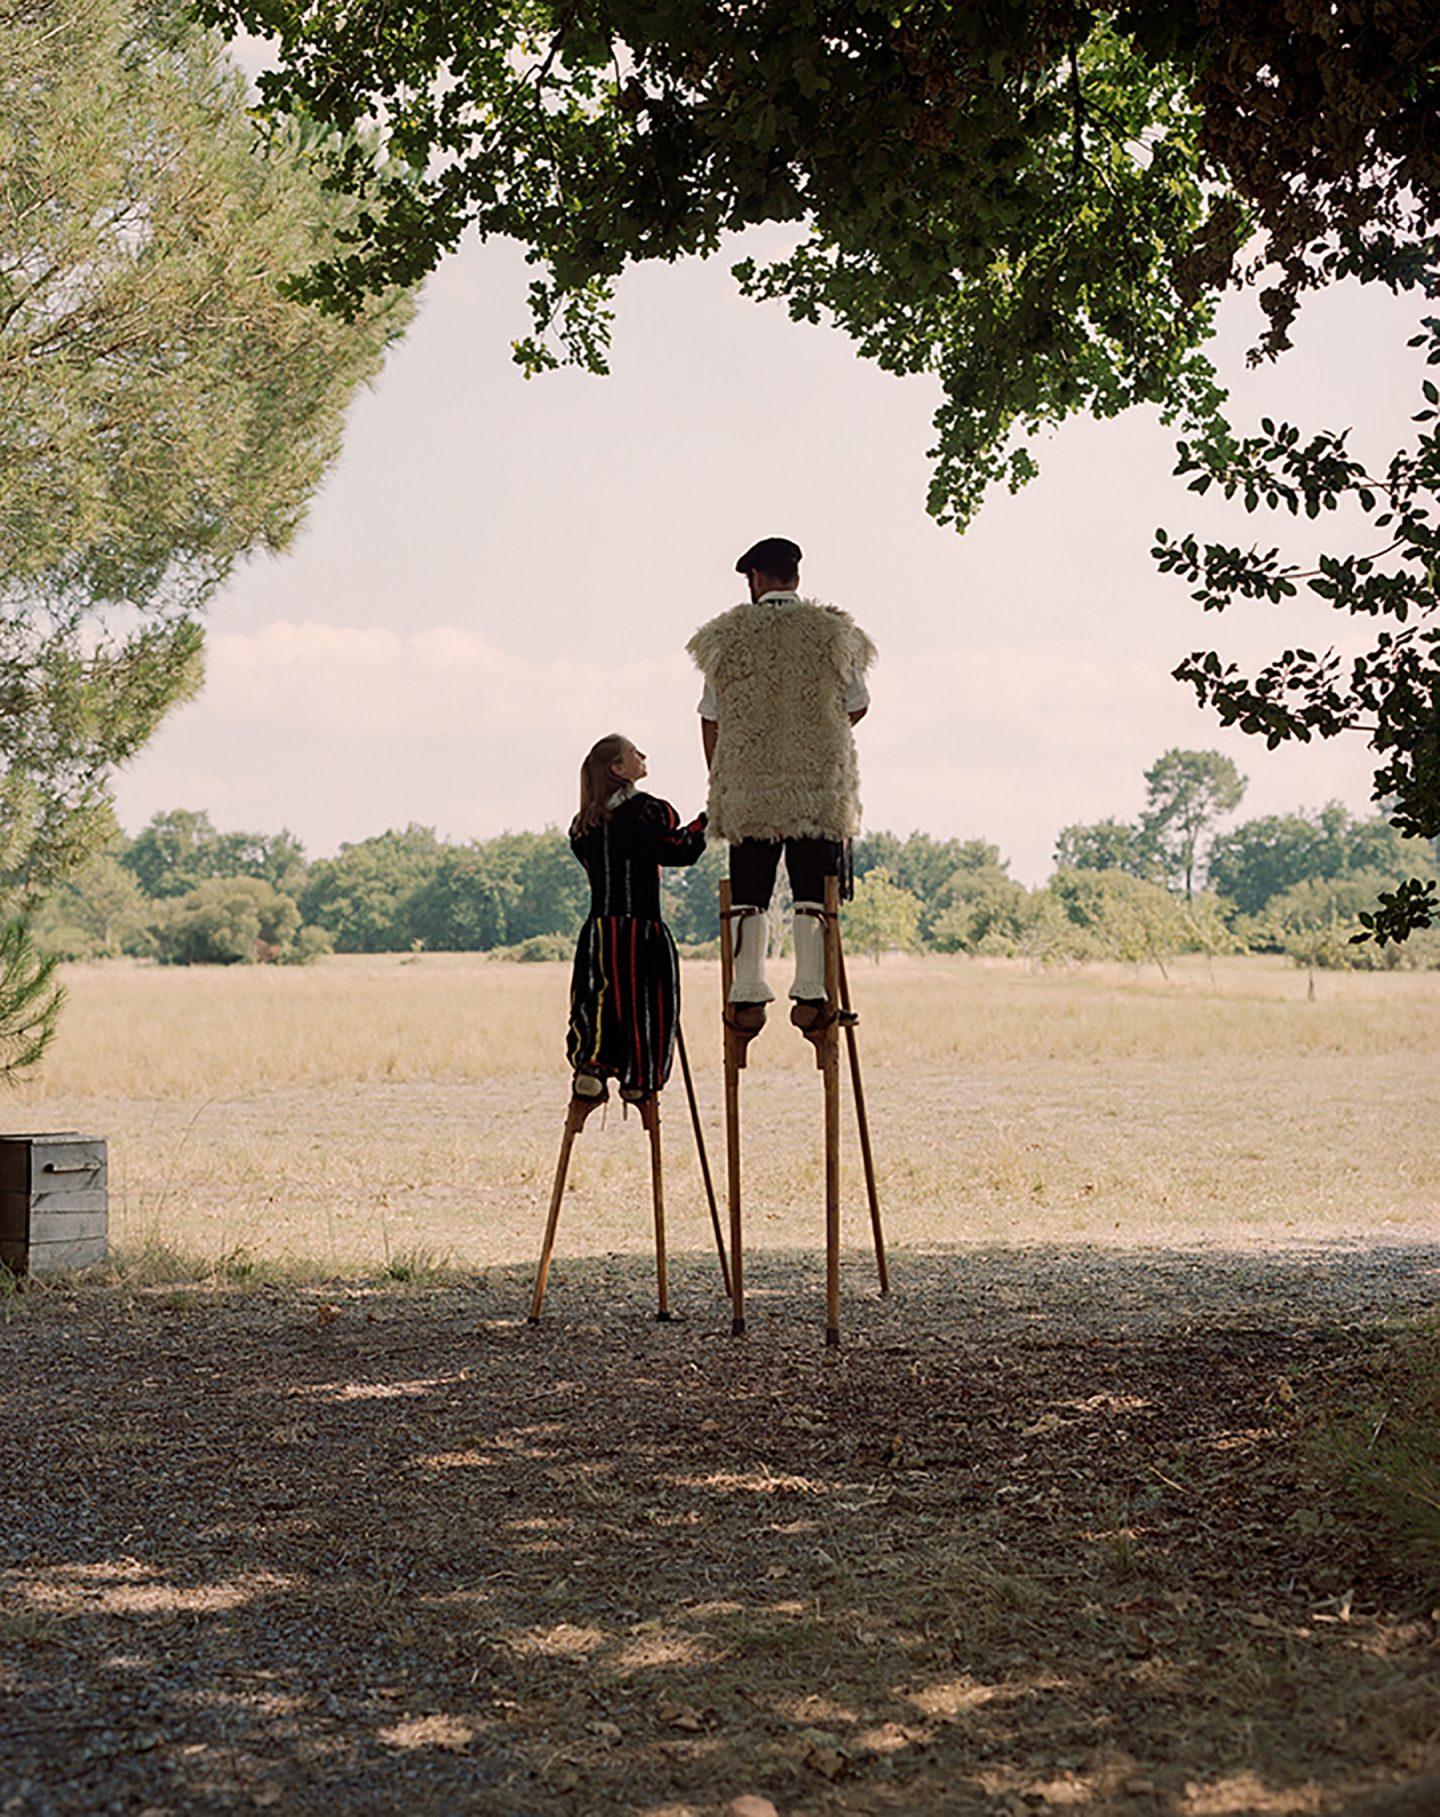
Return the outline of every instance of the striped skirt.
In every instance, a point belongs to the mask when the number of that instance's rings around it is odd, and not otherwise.
[[[572,975],[567,1053],[571,1065],[617,1078],[622,1089],[649,1094],[663,1088],[671,1070],[679,1005],[679,967],[674,941],[665,922],[634,917],[591,917],[585,921],[579,936]]]

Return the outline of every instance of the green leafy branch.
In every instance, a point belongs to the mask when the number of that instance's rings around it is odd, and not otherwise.
[[[1378,547],[1366,554],[1320,555],[1311,569],[1283,560],[1279,552],[1157,533],[1152,553],[1160,569],[1192,583],[1192,597],[1209,611],[1222,611],[1237,598],[1283,603],[1304,588],[1339,613],[1390,621],[1369,649],[1346,662],[1333,650],[1288,649],[1251,677],[1212,651],[1194,651],[1174,672],[1226,724],[1265,738],[1268,747],[1361,729],[1382,759],[1374,775],[1373,798],[1388,802],[1394,825],[1407,836],[1440,837],[1440,596],[1440,534],[1435,507],[1440,488],[1440,388],[1427,376],[1422,382],[1416,446],[1396,452],[1381,478],[1371,474],[1347,450],[1347,432],[1321,432],[1305,440],[1293,425],[1262,420],[1260,435],[1238,441],[1227,433],[1199,443],[1181,442],[1177,470],[1199,494],[1216,487],[1228,498],[1313,519],[1348,500],[1373,522]],[[1396,940],[1433,922],[1435,886],[1418,882],[1383,896],[1358,939]],[[1430,316],[1408,344],[1426,349],[1427,366],[1440,366],[1440,317]]]

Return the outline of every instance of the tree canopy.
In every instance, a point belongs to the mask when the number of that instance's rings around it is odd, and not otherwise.
[[[794,227],[798,244],[770,263],[736,268],[747,293],[782,298],[798,320],[832,319],[889,371],[936,373],[943,389],[931,509],[963,522],[995,476],[1023,481],[1034,465],[1013,435],[1081,409],[1105,414],[1145,399],[1200,421],[1219,400],[1202,355],[1214,291],[1252,265],[1270,267],[1268,349],[1281,348],[1301,290],[1341,273],[1416,283],[1416,239],[1440,220],[1440,165],[1431,128],[1440,90],[1427,0],[1400,0],[1385,9],[1303,0],[1278,12],[1229,0],[1133,0],[1130,5],[756,4],[692,7],[668,0],[608,0],[604,8],[414,0],[402,10],[296,0],[204,0],[207,18],[273,38],[279,63],[261,82],[272,110],[344,129],[382,119],[384,157],[351,143],[337,156],[338,178],[364,202],[345,251],[311,271],[307,292],[348,311],[379,287],[421,277],[467,228],[518,240],[540,271],[530,291],[535,331],[516,345],[529,371],[569,358],[603,370],[613,281],[629,263],[714,251],[726,235],[765,222]]]
[[[1117,869],[1148,880],[1155,876],[1159,863],[1153,840],[1144,827],[1107,817],[1095,823],[1073,823],[1061,829],[1055,846],[1054,861],[1057,868],[1095,871]]]
[[[1313,814],[1270,815],[1251,820],[1217,834],[1208,852],[1207,877],[1208,885],[1246,915],[1259,915],[1275,898],[1299,884],[1370,875],[1380,877],[1387,889],[1421,866],[1424,856],[1391,824],[1381,818],[1358,820],[1338,801]]]

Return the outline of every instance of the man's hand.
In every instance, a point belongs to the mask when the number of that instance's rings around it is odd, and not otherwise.
[[[718,732],[717,722],[706,718],[701,718],[702,746],[708,770],[712,767]]]

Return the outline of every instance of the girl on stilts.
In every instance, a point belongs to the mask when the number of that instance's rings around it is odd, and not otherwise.
[[[585,758],[580,771],[580,809],[570,828],[571,848],[589,876],[592,907],[579,935],[572,977],[567,1049],[577,1096],[597,1100],[608,1096],[608,1078],[617,1078],[622,1100],[640,1102],[663,1088],[671,1070],[679,1008],[679,964],[674,941],[660,911],[660,867],[694,865],[705,851],[705,814],[683,827],[672,805],[636,787],[647,774],[645,755],[627,738],[613,733],[597,741]]]

